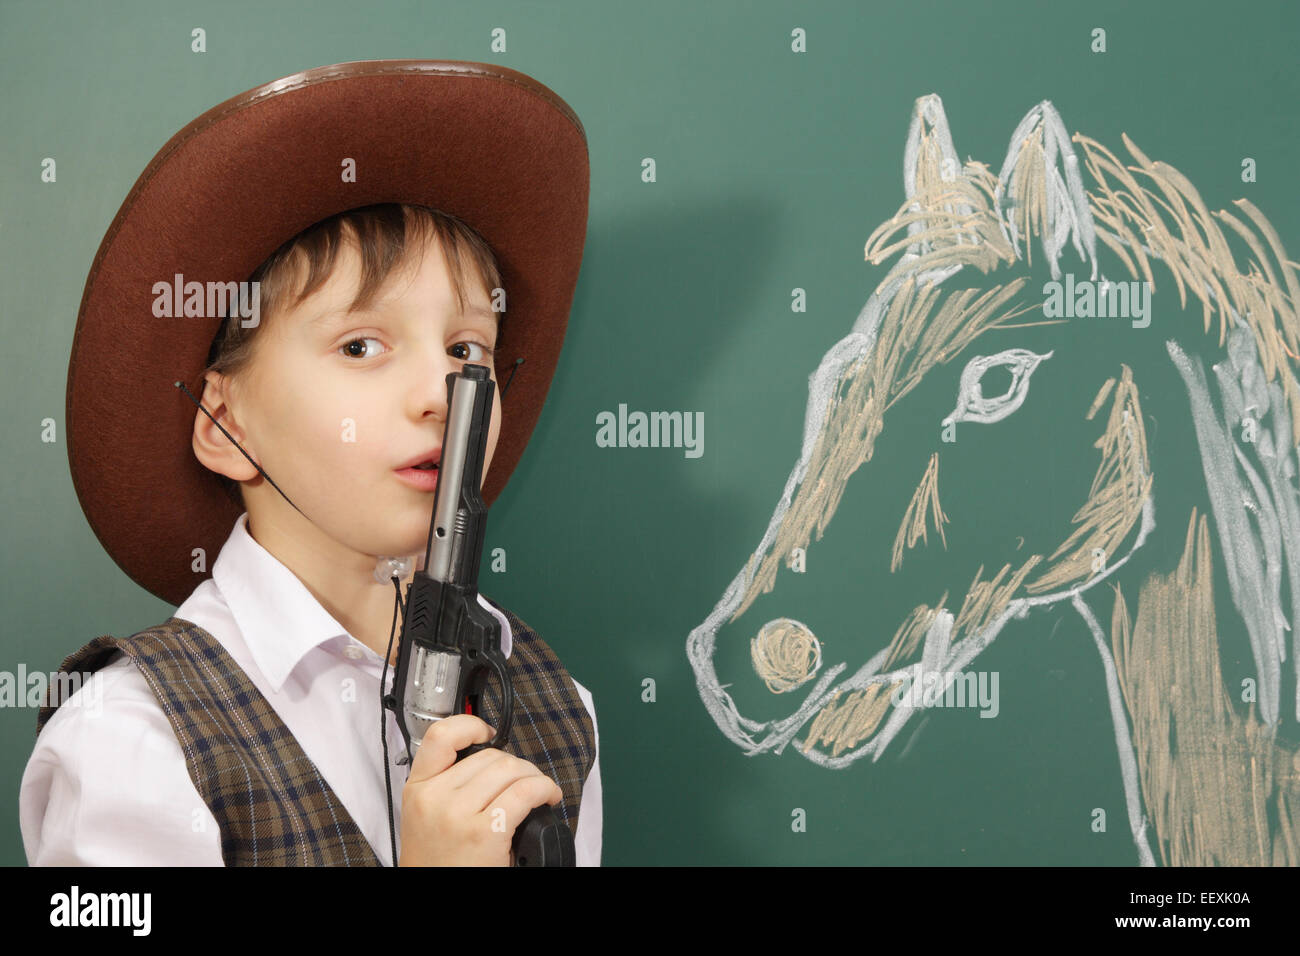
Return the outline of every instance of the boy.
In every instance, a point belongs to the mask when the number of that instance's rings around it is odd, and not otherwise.
[[[33,864],[392,865],[507,863],[513,829],[533,807],[550,802],[574,831],[579,864],[600,862],[600,797],[593,704],[540,638],[510,612],[479,598],[499,620],[517,700],[508,751],[484,750],[454,764],[457,750],[491,740],[492,694],[481,716],[451,716],[430,728],[388,813],[387,777],[405,761],[394,716],[383,711],[386,760],[374,725],[389,636],[398,625],[387,557],[422,554],[434,497],[414,465],[437,463],[446,415],[446,374],[472,362],[494,370],[526,358],[503,401],[499,384],[484,468],[484,501],[490,505],[522,451],[553,372],[581,259],[588,177],[582,126],[555,94],[519,73],[481,64],[371,61],[312,70],[248,92],[205,113],[163,148],[127,198],[91,269],[70,364],[68,431],[74,482],[92,527],[123,570],[162,598],[190,592],[169,621],[127,639],[99,638],[69,658],[64,670],[96,673],[103,715],[68,704],[44,708],[19,802],[25,847]],[[253,277],[229,318],[203,313],[202,278]],[[197,414],[172,383],[202,387]],[[219,544],[211,580],[191,583]],[[505,295],[521,326],[499,324]],[[477,230],[436,208],[464,211]]]

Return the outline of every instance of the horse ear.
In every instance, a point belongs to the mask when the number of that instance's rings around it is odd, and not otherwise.
[[[941,99],[937,94],[929,94],[915,100],[904,155],[904,186],[907,199],[918,199],[918,192],[924,193],[926,184],[933,183],[937,180],[952,182],[962,173],[962,166],[953,142]],[[975,211],[967,204],[958,204],[954,210],[965,216]],[[911,235],[925,228],[923,224],[918,223],[908,230]]]
[[[878,263],[905,245],[907,257],[901,267],[920,276],[928,283],[938,283],[959,271],[963,264],[973,265],[986,273],[1003,263],[1012,264],[1016,258],[990,203],[995,181],[985,165],[973,162],[963,165],[954,145],[940,96],[931,93],[915,100],[904,152],[904,204],[898,215],[877,227],[866,244],[866,260]],[[906,237],[900,242],[896,235],[906,226]]]
[[[1079,170],[1079,162],[1060,115],[1049,101],[1044,100],[1028,111],[1013,133],[994,195],[994,209],[1004,233],[1008,236],[1017,258],[1021,257],[1020,240],[1030,243],[1034,230],[1041,228],[1041,244],[1054,281],[1060,279],[1059,259],[1067,240],[1072,242],[1082,261],[1092,263],[1091,280],[1098,278],[1095,229]]]
[[[917,98],[914,104],[904,154],[904,186],[906,198],[914,201],[910,208],[914,211],[923,211],[930,207],[927,198],[936,184],[955,181],[962,173],[962,166],[952,139],[942,101],[936,93]],[[928,231],[941,225],[927,221],[912,221],[907,228],[909,236]],[[949,210],[963,216],[970,216],[976,211],[970,204],[959,201]]]

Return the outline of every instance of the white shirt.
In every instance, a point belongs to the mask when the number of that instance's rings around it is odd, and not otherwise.
[[[120,653],[56,710],[41,732],[22,779],[19,801],[20,824],[28,865],[142,865],[223,866],[219,826],[191,780],[178,739],[147,681],[127,655]],[[213,566],[213,577],[201,583],[173,615],[200,626],[219,642],[262,693],[333,790],[384,865],[392,865],[387,799],[379,725],[382,657],[349,635],[287,567],[256,542],[246,528],[241,514]],[[575,843],[577,865],[599,865],[602,839],[601,784],[597,760],[584,784]],[[396,764],[406,753],[394,714],[385,710],[394,817],[400,855],[401,799],[408,766]],[[513,637],[508,621],[480,596],[479,601],[501,621],[502,652],[509,657]],[[596,726],[592,694],[575,681],[575,687]]]

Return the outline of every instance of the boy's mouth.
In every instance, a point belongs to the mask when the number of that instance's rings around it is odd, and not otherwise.
[[[441,448],[435,448],[414,457],[395,469],[399,471],[410,469],[427,470],[436,470],[440,460]]]
[[[433,491],[436,487],[438,477],[441,448],[416,455],[406,463],[394,469],[397,475],[409,484],[422,491]]]

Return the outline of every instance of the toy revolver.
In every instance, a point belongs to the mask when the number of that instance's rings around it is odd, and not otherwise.
[[[408,588],[395,681],[396,692],[384,701],[393,712],[412,758],[432,723],[457,713],[479,714],[481,696],[489,676],[494,674],[500,686],[501,711],[495,736],[489,744],[469,746],[458,755],[458,760],[486,747],[501,747],[509,738],[513,708],[513,691],[500,645],[500,625],[496,617],[478,602],[477,581],[488,511],[479,494],[492,411],[495,385],[486,367],[467,363],[461,372],[447,374],[448,407],[424,569],[416,571]],[[573,866],[575,861],[573,834],[551,806],[535,807],[516,830],[512,847],[517,866]]]

